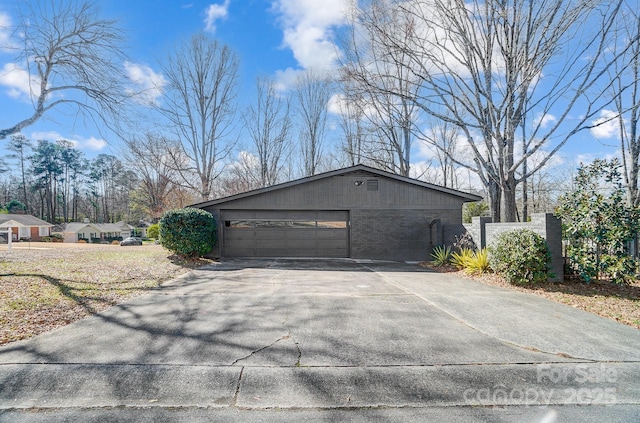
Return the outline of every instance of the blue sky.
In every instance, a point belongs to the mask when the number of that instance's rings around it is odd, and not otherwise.
[[[333,29],[344,22],[345,0],[326,0],[321,4],[313,0],[244,0],[190,1],[106,0],[99,2],[102,17],[118,18],[120,27],[125,31],[128,60],[125,66],[131,78],[143,86],[162,77],[160,62],[176,47],[199,31],[205,31],[231,47],[240,57],[240,98],[245,104],[251,100],[257,76],[271,76],[284,86],[292,82],[297,72],[310,66],[325,67],[335,64],[336,50],[332,40]],[[24,134],[33,139],[45,138],[49,139],[64,138],[74,141],[89,157],[101,152],[113,153],[117,151],[112,141],[103,139],[94,127],[53,112],[37,124],[25,129]],[[0,126],[6,127],[29,115],[31,109],[25,77],[15,70],[15,54],[0,48]],[[7,41],[9,27],[17,21],[15,3],[11,1],[0,4],[0,29],[0,45]]]
[[[273,76],[283,87],[290,86],[299,70],[307,68],[333,68],[338,52],[335,42],[335,33],[344,25],[347,0],[242,0],[192,1],[104,0],[99,2],[102,16],[118,18],[126,35],[129,60],[124,64],[131,79],[142,86],[150,86],[162,79],[160,62],[178,45],[199,31],[208,32],[233,49],[240,57],[240,90],[241,108],[252,100],[256,76]],[[52,140],[63,138],[73,141],[90,158],[100,153],[119,154],[116,139],[106,139],[97,128],[69,116],[53,113],[24,131],[25,136],[35,140],[42,138]],[[0,127],[6,127],[29,115],[31,107],[25,85],[26,79],[15,70],[15,58],[13,53],[0,49]],[[614,128],[605,125],[593,132],[584,131],[570,140],[553,162],[573,168],[577,162],[615,154],[618,148]],[[16,21],[15,0],[0,3],[0,47],[6,40],[9,31],[4,30]],[[416,162],[426,159],[429,153],[416,144],[413,155]]]

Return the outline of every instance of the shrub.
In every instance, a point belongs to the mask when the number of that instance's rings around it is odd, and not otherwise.
[[[147,228],[147,237],[149,238],[158,239],[160,234],[160,231],[159,224],[156,223],[151,225]]]
[[[164,213],[161,219],[159,227],[160,242],[162,246],[179,255],[186,256],[202,256],[211,250],[216,240],[216,223],[214,217],[209,213],[201,209],[189,208],[171,210]]]
[[[432,263],[436,266],[443,266],[449,263],[451,256],[451,246],[436,246],[433,250],[431,255],[432,259]]]
[[[474,253],[472,249],[464,247],[460,249],[460,252],[455,252],[451,254],[451,264],[460,269],[464,269],[468,267],[471,259],[473,258]]]
[[[88,242],[84,239],[79,239],[77,242],[78,243],[85,244]]]
[[[586,282],[603,277],[618,283],[628,283],[636,278],[636,261],[631,255],[628,247],[640,229],[640,208],[629,205],[625,199],[626,193],[620,162],[616,159],[610,161],[598,159],[589,165],[582,165],[578,170],[578,174],[574,180],[575,189],[560,198],[557,213],[562,220],[564,238],[567,242],[566,253],[570,270]]]
[[[511,284],[528,284],[546,282],[549,275],[551,257],[546,242],[543,237],[528,229],[521,229],[500,233],[489,249],[489,259],[492,269],[506,279]]]
[[[483,201],[467,203],[463,204],[463,223],[471,223],[473,217],[480,216],[487,216],[489,212],[489,205]]]

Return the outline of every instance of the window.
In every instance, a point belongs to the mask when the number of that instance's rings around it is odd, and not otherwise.
[[[327,229],[344,229],[348,226],[346,221],[318,221],[317,224],[318,228]]]
[[[45,236],[49,236],[50,235],[49,231],[49,227],[39,227],[39,236],[41,237]]]
[[[367,180],[367,191],[378,191],[378,180],[376,179],[371,179]]]
[[[19,238],[29,238],[31,234],[30,233],[30,228],[28,227],[20,227],[19,230]]]
[[[229,228],[238,229],[244,229],[253,227],[253,225],[251,221],[245,220],[230,220],[232,221],[227,220],[226,222],[225,220],[225,227]]]
[[[288,226],[293,228],[300,229],[312,229],[316,227],[316,221],[312,220],[297,220],[293,221],[288,221]]]
[[[261,220],[255,220],[254,224],[256,228],[281,228],[285,226],[286,226],[286,221],[281,221]]]
[[[314,229],[318,228],[323,229],[347,229],[347,221],[327,221],[305,220],[254,220],[250,220],[231,220],[225,221],[225,227],[231,229],[248,229],[255,228],[266,229],[281,228],[304,229]]]

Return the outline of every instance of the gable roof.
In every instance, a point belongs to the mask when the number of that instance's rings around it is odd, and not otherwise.
[[[94,224],[90,223],[76,222],[70,222],[63,225],[63,232],[68,233],[76,233],[87,227],[91,227],[95,229],[99,232],[99,228]]]
[[[32,215],[14,214],[0,214],[0,227],[6,227],[10,226],[15,227],[52,227],[53,225]]]
[[[374,176],[384,177],[425,188],[459,197],[466,202],[481,201],[482,197],[477,195],[468,193],[410,178],[394,174],[360,164],[353,166],[331,171],[287,182],[234,195],[206,201],[190,205],[189,207],[202,208],[269,192],[287,188],[319,180],[338,176],[342,176],[358,172],[364,172]]]
[[[94,230],[99,233],[119,233],[123,231],[128,231],[129,229],[122,228],[117,224],[105,223],[101,224],[95,223],[70,222],[64,225],[63,232],[68,233],[76,233],[82,230],[87,227],[91,227]]]
[[[129,228],[124,229],[119,226],[118,224],[108,223],[104,223],[102,224],[95,224],[101,231],[102,232],[115,233],[119,233],[123,231],[129,231]]]

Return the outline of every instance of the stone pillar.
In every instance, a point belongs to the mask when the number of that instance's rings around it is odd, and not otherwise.
[[[560,219],[549,212],[545,217],[546,240],[551,256],[551,271],[555,274],[555,278],[550,278],[551,281],[556,282],[562,282],[564,278],[564,261],[562,245],[562,224]]]

